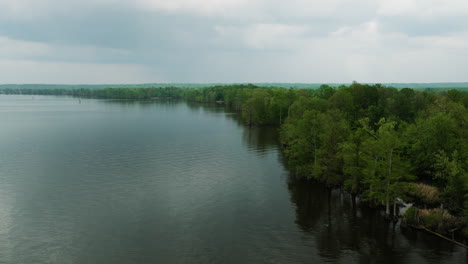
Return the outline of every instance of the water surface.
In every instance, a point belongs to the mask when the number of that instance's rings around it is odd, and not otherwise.
[[[367,263],[466,263],[467,253],[465,249],[423,233],[406,231],[383,220],[379,211],[353,206],[349,197],[337,190],[329,194],[321,185],[296,179],[285,169],[277,142],[276,128],[249,128],[242,125],[235,114],[227,112],[220,106],[191,104],[175,101],[145,101],[78,100],[69,97],[1,95],[0,103],[0,263],[311,263],[329,262],[338,263],[360,262]]]

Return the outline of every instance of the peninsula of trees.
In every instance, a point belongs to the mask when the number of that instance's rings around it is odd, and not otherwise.
[[[387,216],[397,216],[399,201],[413,202],[415,206],[407,210],[404,218],[410,225],[423,226],[441,233],[450,234],[461,231],[468,237],[468,92],[457,90],[430,91],[385,87],[379,84],[369,85],[354,83],[348,86],[332,87],[324,85],[317,89],[292,89],[246,85],[221,85],[203,88],[178,88],[174,87],[156,88],[55,89],[2,89],[1,94],[32,94],[65,95],[92,98],[123,99],[152,99],[165,97],[180,98],[197,102],[223,102],[226,106],[239,112],[247,125],[278,125],[284,154],[290,171],[296,175],[320,181],[330,188],[342,188],[370,205],[383,207]]]

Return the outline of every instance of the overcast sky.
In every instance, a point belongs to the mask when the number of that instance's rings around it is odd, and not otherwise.
[[[0,0],[0,83],[137,83],[160,82],[333,82],[456,82],[468,81],[468,0],[230,0]]]

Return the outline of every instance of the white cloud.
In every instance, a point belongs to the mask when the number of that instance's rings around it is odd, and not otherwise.
[[[326,1],[320,0],[291,0],[287,1],[281,0],[173,0],[169,1],[165,0],[137,0],[138,7],[149,10],[163,10],[169,12],[179,12],[222,17],[229,17],[241,20],[250,19],[248,20],[259,21],[270,19],[274,20],[279,18],[283,19],[300,18],[327,18],[334,15],[349,16],[355,12],[348,12],[350,7],[354,7],[356,13],[361,13],[374,5],[372,0],[330,0]]]
[[[348,36],[359,37],[364,37],[372,35],[376,35],[378,32],[379,26],[377,21],[369,21],[367,22],[362,24],[356,27],[346,26],[339,28],[335,31],[331,33],[332,36],[337,37],[344,37]]]
[[[67,10],[72,10],[73,1],[58,1],[54,2],[50,0],[0,0],[0,10],[1,20],[33,20],[39,17],[43,17],[47,15],[47,14],[52,15],[58,12],[63,12]],[[69,14],[73,16],[73,13]]]
[[[0,20],[32,20],[40,18],[49,18],[59,14],[62,18],[71,17],[77,17],[83,14],[80,12],[85,12],[97,7],[102,6],[112,7],[116,5],[134,6],[133,1],[123,0],[0,0]]]
[[[36,42],[24,41],[12,39],[4,36],[0,36],[0,58],[4,58],[31,57],[43,56],[51,52],[50,47],[48,44]]]
[[[438,36],[412,36],[402,33],[390,33],[382,31],[378,20],[371,20],[358,25],[340,27],[324,36],[317,36],[306,34],[308,28],[304,26],[270,25],[264,26],[254,25],[241,28],[227,28],[217,27],[220,36],[226,38],[226,43],[237,39],[243,44],[244,48],[254,50],[262,49],[270,52],[254,53],[249,57],[241,58],[241,52],[225,55],[230,57],[219,59],[231,62],[230,68],[225,70],[229,72],[235,72],[248,77],[245,81],[342,82],[349,82],[356,80],[363,82],[421,82],[466,81],[466,76],[463,72],[468,68],[468,51],[465,47],[468,42],[468,32]],[[279,49],[287,50],[287,53],[273,52]],[[235,68],[236,63],[244,67]]]
[[[331,34],[330,38],[323,39],[322,45],[327,46],[327,50],[340,56],[345,67],[344,72],[356,80],[364,82],[426,82],[467,81],[466,77],[463,73],[468,67],[468,51],[464,43],[468,43],[468,32],[438,36],[413,36],[400,33],[389,33],[380,31],[378,22],[370,21],[359,26],[343,28]]]
[[[227,38],[231,41],[241,40],[247,47],[261,50],[268,49],[288,50],[297,47],[306,32],[309,30],[307,26],[303,25],[270,24],[254,24],[240,27],[226,26],[215,26],[215,29],[221,38]]]
[[[380,2],[377,14],[391,16],[410,16],[420,18],[428,19],[446,16],[455,16],[468,15],[468,1],[464,0],[379,0]]]
[[[197,13],[202,14],[226,14],[229,10],[233,11],[236,9],[244,8],[250,4],[248,0],[203,0],[205,1],[197,0],[173,0],[169,1],[165,0],[137,0],[137,5],[141,8],[157,9],[162,10],[174,12],[175,11],[185,11]],[[249,1],[254,3],[255,1]]]

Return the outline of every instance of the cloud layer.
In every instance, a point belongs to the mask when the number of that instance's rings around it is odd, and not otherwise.
[[[467,82],[468,58],[468,0],[331,0],[327,1],[307,0],[129,0],[0,0],[0,83],[132,83],[155,82],[349,82],[356,80],[363,82]]]

